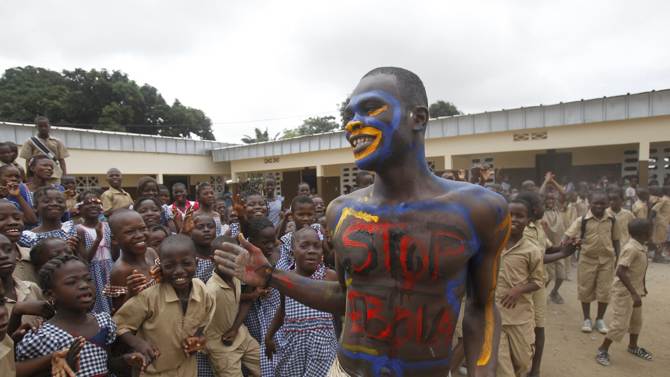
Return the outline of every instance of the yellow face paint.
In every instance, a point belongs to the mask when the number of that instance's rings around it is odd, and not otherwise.
[[[388,105],[384,105],[381,107],[376,109],[369,112],[368,115],[369,116],[377,116],[388,110]]]
[[[371,355],[379,355],[379,351],[373,348],[369,347],[364,347],[366,346],[347,344],[346,343],[341,346],[345,349],[354,352],[359,352]]]
[[[504,231],[506,228],[506,232],[504,237],[496,252],[496,256],[493,263],[492,274],[492,286],[489,292],[485,309],[485,320],[484,341],[480,351],[480,355],[477,361],[477,366],[484,366],[488,364],[491,358],[495,322],[493,306],[495,299],[495,289],[497,284],[498,268],[499,259],[502,251],[506,246],[510,233],[510,227],[509,227],[511,220],[509,214],[497,228],[496,231]]]
[[[382,132],[375,128],[367,126],[349,133],[351,137],[362,135],[370,136],[374,138],[373,142],[366,148],[362,151],[358,153],[354,153],[355,159],[362,159],[366,157],[375,151],[379,145],[382,137]]]

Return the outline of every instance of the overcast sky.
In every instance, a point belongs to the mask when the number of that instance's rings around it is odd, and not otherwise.
[[[346,98],[361,76],[376,66],[395,65],[413,70],[424,80],[430,102],[439,99],[451,101],[466,113],[670,88],[670,2],[666,1],[403,1],[203,1],[73,1],[3,0],[0,5],[3,20],[0,35],[0,69],[31,64],[52,69],[101,68],[124,71],[139,84],[148,83],[158,88],[170,104],[176,97],[184,104],[204,110],[214,123],[214,133],[219,141],[236,142],[257,127],[276,133],[285,128],[298,126],[308,116],[337,115],[337,104]]]

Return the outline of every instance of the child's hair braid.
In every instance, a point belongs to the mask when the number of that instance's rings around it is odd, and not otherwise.
[[[52,289],[53,280],[53,276],[56,270],[60,268],[68,262],[73,261],[78,261],[85,264],[79,257],[69,254],[62,254],[51,259],[46,263],[44,265],[39,272],[39,280],[41,289],[44,291]]]

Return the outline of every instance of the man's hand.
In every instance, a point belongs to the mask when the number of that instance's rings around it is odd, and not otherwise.
[[[260,249],[245,240],[241,233],[238,237],[241,246],[230,243],[224,243],[221,250],[215,250],[214,255],[214,260],[219,270],[223,273],[229,276],[235,276],[247,284],[258,287],[264,287],[266,284],[272,272],[272,267]]]
[[[231,346],[237,336],[238,332],[238,328],[231,328],[222,335],[221,339],[222,343],[226,346]]]
[[[641,298],[639,294],[636,294],[632,296],[633,300],[633,307],[640,307],[642,306],[642,302]]]
[[[144,340],[140,338],[137,338],[137,342],[134,344],[133,349],[144,357],[145,364],[148,365],[154,362],[160,355],[160,350],[155,346]]]
[[[521,292],[517,287],[513,287],[508,291],[506,295],[502,298],[501,303],[504,308],[511,309],[515,307],[518,300],[521,296]]]
[[[148,365],[148,360],[144,356],[144,355],[138,352],[133,352],[122,355],[122,359],[124,363],[132,369],[136,369],[140,370],[140,373],[143,373]]]

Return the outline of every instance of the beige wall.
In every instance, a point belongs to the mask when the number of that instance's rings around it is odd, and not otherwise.
[[[641,159],[648,158],[648,153],[643,150],[652,142],[670,140],[670,116],[659,117],[545,128],[532,130],[520,130],[426,140],[426,153],[428,158],[436,162],[436,169],[471,167],[471,156],[489,157],[495,154],[496,166],[512,168],[534,167],[536,153],[543,153],[546,149],[567,150],[573,152],[573,165],[582,165],[620,163],[623,157],[623,150],[642,144]],[[322,171],[325,176],[337,175],[341,164],[353,164],[353,156],[349,148],[279,156],[279,161],[267,165],[264,158],[231,161],[231,170],[233,174],[237,172],[283,170],[322,165]],[[543,140],[514,141],[514,133],[547,132],[547,138]],[[334,169],[328,165],[337,165]]]

